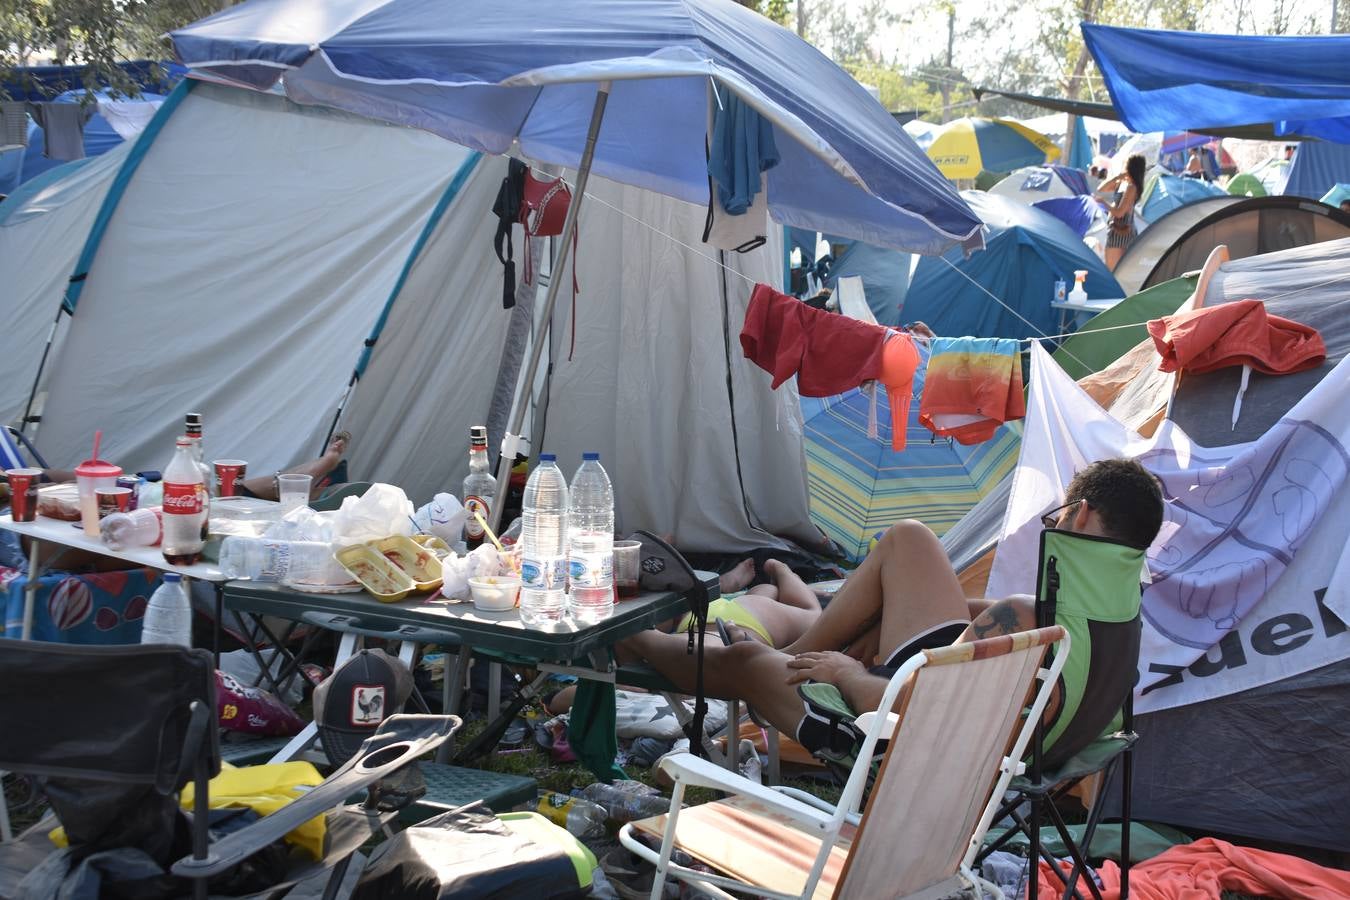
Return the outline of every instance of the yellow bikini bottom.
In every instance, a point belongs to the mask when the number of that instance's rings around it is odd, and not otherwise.
[[[769,632],[749,610],[739,604],[735,599],[720,598],[710,602],[707,620],[710,624],[719,618],[729,623],[734,623],[750,630],[761,636],[772,647],[773,642]],[[693,624],[693,614],[687,614],[680,622],[676,630],[681,633],[688,632]]]

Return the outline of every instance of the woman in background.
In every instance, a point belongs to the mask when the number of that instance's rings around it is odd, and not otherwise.
[[[1135,154],[1128,158],[1124,172],[1103,183],[1096,193],[1108,202],[1109,230],[1104,261],[1113,272],[1126,249],[1133,241],[1137,233],[1134,226],[1134,210],[1142,194],[1146,165],[1143,155]]]

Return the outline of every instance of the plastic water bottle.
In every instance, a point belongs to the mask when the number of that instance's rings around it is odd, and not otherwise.
[[[104,518],[100,524],[100,533],[103,543],[115,551],[131,547],[145,547],[152,546],[160,542],[162,534],[161,514],[158,510],[147,508],[139,508],[126,513],[113,513]]]
[[[326,582],[333,556],[331,545],[323,542],[277,540],[257,537],[229,536],[222,541],[219,563],[222,574],[228,579],[244,579],[262,582]]]
[[[546,626],[561,621],[566,612],[566,576],[569,499],[568,487],[553,454],[541,453],[538,466],[531,472],[524,491],[522,506],[522,552],[520,604],[521,621],[528,627]]]
[[[143,618],[141,644],[175,644],[191,648],[192,609],[180,574],[171,572],[163,575],[163,582],[151,596]]]
[[[570,582],[570,609],[572,617],[580,624],[593,624],[611,616],[614,607],[613,566],[614,499],[611,483],[595,452],[587,452],[571,483],[570,549],[568,571]]]
[[[595,804],[604,810],[608,818],[620,824],[667,813],[670,807],[669,799],[645,784],[633,781],[617,781],[612,784],[594,783],[581,789],[576,795]]]
[[[576,838],[595,838],[604,834],[606,817],[605,810],[596,804],[583,799],[553,792],[546,792],[540,796],[536,811],[555,824],[563,827]]]

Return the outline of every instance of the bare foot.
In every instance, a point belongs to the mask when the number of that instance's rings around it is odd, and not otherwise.
[[[340,431],[333,436],[324,452],[323,457],[326,461],[330,459],[334,468],[342,457],[346,450],[350,442],[351,438],[350,432],[346,431]]]
[[[755,575],[754,559],[746,558],[739,563],[732,569],[720,575],[719,580],[721,590],[724,594],[737,592],[745,589],[754,581]]]

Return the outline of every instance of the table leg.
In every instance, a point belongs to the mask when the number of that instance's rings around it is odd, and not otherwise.
[[[272,764],[280,763],[289,761],[301,752],[313,742],[317,736],[317,725],[311,721],[306,727],[271,758],[268,762]],[[335,670],[347,659],[354,654],[357,643],[357,636],[349,633],[343,633],[341,638],[337,655],[333,666]]]
[[[270,684],[272,692],[279,700],[282,695],[281,687],[276,678],[273,674],[269,665],[257,647],[253,636],[254,632],[250,631],[245,623],[242,615],[237,611],[231,611],[245,639],[245,647],[253,657],[263,675]],[[274,649],[274,660],[277,654]]]
[[[448,664],[443,680],[443,694],[442,715],[452,715],[457,713],[473,652],[470,647],[462,644],[452,664]],[[448,763],[451,751],[450,742],[446,741],[437,751],[436,762],[442,764]]]
[[[214,582],[213,586],[215,597],[215,609],[212,639],[212,649],[215,667],[219,670],[221,653],[221,639],[223,628],[224,607],[223,602],[223,582]]]
[[[724,731],[726,737],[725,768],[734,773],[739,772],[740,728],[740,700],[731,698],[726,704],[727,714],[726,725]]]
[[[776,728],[767,728],[766,733],[766,752],[768,757],[765,784],[774,785],[781,783],[779,733]]]
[[[38,564],[40,542],[36,539],[31,539],[30,545],[28,577],[24,593],[24,605],[21,632],[21,639],[30,640],[32,636],[32,630],[37,591],[41,574]]]
[[[500,695],[502,670],[500,663],[494,661],[489,664],[489,678],[487,716],[489,720],[495,720],[500,711]]]

